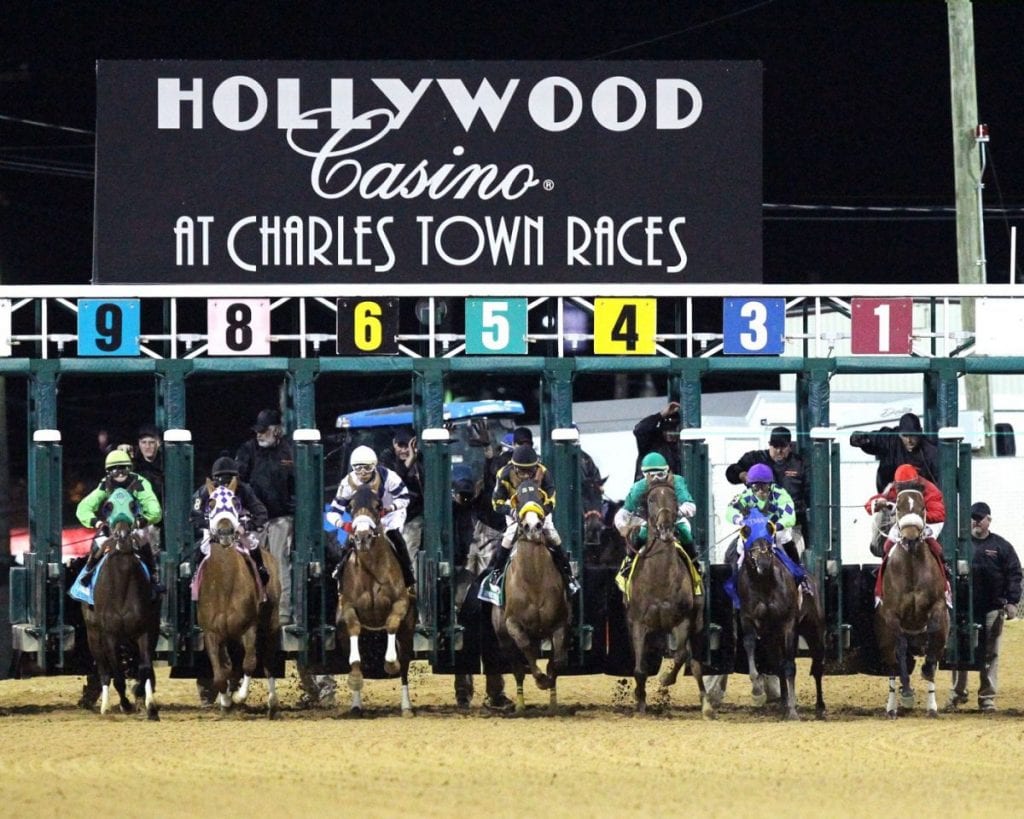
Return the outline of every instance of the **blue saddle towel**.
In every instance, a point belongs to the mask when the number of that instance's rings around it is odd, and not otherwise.
[[[68,595],[74,600],[94,606],[94,590],[100,573],[109,555],[104,554],[92,571],[94,575],[92,582],[89,586],[82,586],[82,580],[87,573],[84,567],[78,575],[68,591]],[[145,573],[147,580],[150,580],[150,572],[144,561],[136,555]]]
[[[805,569],[791,559],[781,546],[776,545],[772,547],[774,554],[794,578],[798,585],[802,585],[804,592],[811,592],[810,587],[804,583],[808,576]],[[739,610],[740,606],[740,601],[736,587],[736,580],[738,576],[738,564],[733,570],[732,574],[723,585],[725,591],[732,601],[734,609]]]

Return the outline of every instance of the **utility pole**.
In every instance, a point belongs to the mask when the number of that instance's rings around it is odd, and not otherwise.
[[[986,284],[986,262],[984,257],[983,224],[981,201],[982,149],[988,135],[978,121],[972,4],[969,0],[947,0],[953,145],[955,181],[958,280],[960,284]],[[988,376],[968,374],[965,378],[967,408],[982,411],[983,427],[986,432],[993,430]],[[961,300],[962,327],[966,332],[974,333],[976,329],[975,303],[973,297]],[[993,454],[992,436],[986,434],[983,455]]]

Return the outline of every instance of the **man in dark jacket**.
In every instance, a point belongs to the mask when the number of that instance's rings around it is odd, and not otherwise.
[[[805,547],[803,531],[807,520],[807,497],[810,483],[809,465],[800,454],[793,449],[791,432],[787,427],[779,426],[772,429],[767,450],[752,450],[745,453],[738,461],[727,468],[726,476],[730,483],[744,485],[747,481],[747,471],[756,464],[764,464],[772,469],[775,483],[786,489],[794,503],[797,521],[791,531],[797,552],[802,556]]]
[[[379,463],[398,474],[404,483],[409,493],[409,504],[406,508],[406,517],[401,532],[414,573],[416,568],[416,557],[421,548],[423,524],[425,479],[422,456],[418,448],[418,440],[413,430],[405,428],[396,431],[393,435],[391,449],[379,453]]]
[[[906,463],[916,468],[919,474],[935,484],[939,484],[938,453],[936,442],[923,435],[920,419],[913,413],[906,413],[901,417],[897,427],[883,427],[875,432],[854,431],[850,437],[850,444],[878,458],[879,464],[876,476],[876,490],[880,493],[893,481],[896,468]]]
[[[636,440],[638,453],[634,473],[635,481],[643,478],[639,464],[648,453],[657,452],[664,456],[672,474],[681,475],[681,462],[678,443],[680,420],[678,402],[671,401],[658,412],[641,419],[634,427],[633,433]]]
[[[267,510],[269,521],[262,534],[261,542],[276,559],[280,568],[282,590],[279,611],[281,622],[286,625],[292,623],[291,604],[291,555],[294,530],[295,493],[294,486],[294,459],[290,443],[284,436],[280,412],[273,409],[260,410],[254,427],[255,437],[242,444],[236,455],[240,479],[250,485]]]
[[[971,528],[973,552],[971,575],[975,620],[983,624],[983,638],[984,654],[978,694],[978,705],[982,712],[996,711],[995,698],[997,694],[999,650],[1004,619],[1015,619],[1021,595],[1022,573],[1020,562],[1013,546],[1003,538],[990,531],[991,509],[986,502],[975,502],[971,508]],[[946,707],[953,708],[968,702],[966,670],[955,670],[953,674],[953,686]]]

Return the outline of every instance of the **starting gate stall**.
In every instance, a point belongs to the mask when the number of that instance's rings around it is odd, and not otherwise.
[[[324,449],[317,423],[317,379],[390,375],[409,379],[414,426],[422,444],[426,479],[423,547],[417,572],[421,618],[415,649],[441,674],[480,670],[455,604],[455,559],[450,498],[451,432],[444,413],[447,379],[531,376],[540,385],[540,434],[559,497],[555,522],[585,583],[574,610],[569,673],[626,673],[629,647],[618,643],[609,619],[616,616],[617,591],[586,566],[582,549],[578,431],[573,427],[574,379],[626,372],[654,375],[680,405],[682,466],[700,511],[693,524],[710,593],[705,596],[709,668],[727,671],[734,654],[731,611],[720,587],[725,569],[711,564],[709,545],[714,530],[708,450],[702,429],[701,398],[705,380],[795,374],[796,437],[816,477],[810,488],[806,564],[822,590],[827,617],[831,672],[876,671],[867,568],[843,563],[839,518],[841,482],[838,434],[829,417],[829,382],[836,374],[899,373],[923,377],[924,428],[940,437],[941,486],[950,509],[941,540],[948,562],[957,568],[955,622],[945,660],[948,666],[972,666],[977,635],[971,611],[969,567],[970,449],[958,427],[958,379],[967,374],[1024,373],[1024,358],[951,356],[948,346],[964,334],[932,333],[930,355],[857,341],[857,309],[835,287],[810,297],[794,288],[751,286],[747,299],[721,298],[710,285],[679,288],[660,308],[613,285],[603,290],[624,297],[586,299],[545,288],[533,299],[475,295],[458,305],[456,292],[400,292],[398,298],[364,298],[346,287],[267,287],[248,299],[212,286],[116,288],[6,288],[0,301],[0,375],[26,376],[29,383],[28,491],[31,550],[10,575],[10,612],[16,668],[23,673],[82,672],[74,657],[84,646],[65,594],[72,578],[61,556],[61,437],[57,422],[58,381],[66,374],[131,373],[154,378],[155,418],[165,431],[165,543],[161,566],[167,587],[159,652],[179,675],[195,674],[205,661],[189,588],[195,539],[187,517],[196,475],[186,389],[189,377],[259,372],[281,379],[285,425],[294,432],[296,491],[295,536],[292,566],[294,623],[283,629],[282,649],[313,669],[338,670],[345,663],[334,650],[333,594],[323,534]],[[983,295],[970,289],[902,288],[882,294],[926,304],[934,313],[958,308],[957,300]],[[851,318],[855,354],[832,356],[837,334],[805,329],[833,311]],[[564,317],[570,304],[592,314],[591,329],[569,328]],[[704,332],[695,316],[722,309],[722,332]],[[448,318],[463,314],[461,333],[434,319],[443,306]],[[803,316],[805,332],[786,330],[786,316]],[[985,287],[985,296],[1014,296],[1010,288]],[[891,328],[879,329],[886,313],[874,310],[879,339]]]

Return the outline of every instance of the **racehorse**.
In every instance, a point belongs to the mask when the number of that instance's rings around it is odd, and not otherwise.
[[[674,684],[681,668],[688,659],[700,692],[704,718],[714,718],[716,712],[705,693],[700,655],[703,637],[703,608],[695,599],[693,578],[676,544],[677,500],[674,487],[669,484],[654,485],[647,494],[648,520],[648,542],[637,554],[626,601],[626,614],[631,634],[635,665],[634,671],[637,711],[642,714],[646,711],[646,678],[658,668],[668,635],[673,634],[675,641],[672,667],[659,680],[664,687]]]
[[[198,602],[198,621],[213,674],[213,687],[218,693],[217,700],[222,713],[245,702],[249,693],[251,680],[260,659],[264,664],[268,690],[268,717],[275,718],[279,707],[275,679],[269,670],[279,642],[278,604],[281,590],[278,563],[266,549],[261,556],[270,578],[264,590],[258,583],[255,564],[248,555],[248,535],[241,522],[241,503],[235,494],[237,478],[225,486],[217,486],[207,480],[207,518],[209,526],[209,555],[203,562],[199,577]],[[241,647],[240,670],[232,665],[231,650]],[[238,684],[233,693],[229,693],[229,684]]]
[[[544,514],[541,491],[533,480],[524,480],[516,489],[517,496],[518,532],[505,574],[505,605],[493,607],[492,621],[502,652],[511,662],[516,682],[516,713],[522,713],[525,709],[523,685],[527,670],[532,674],[539,690],[550,690],[549,710],[553,712],[557,709],[557,693],[556,684],[558,672],[567,666],[567,641],[570,612],[564,581],[548,549],[543,529]],[[551,640],[551,654],[545,674],[538,666],[541,650],[541,643],[545,639]]]
[[[923,653],[925,658],[920,672],[927,684],[927,713],[934,718],[938,715],[934,680],[936,667],[945,650],[950,624],[945,594],[946,586],[945,572],[926,542],[924,522],[924,503],[921,491],[910,489],[897,494],[896,513],[901,539],[892,547],[884,567],[882,600],[875,612],[875,629],[881,656],[890,669],[889,691],[886,712],[891,719],[898,716],[896,678],[897,672],[900,680],[900,705],[904,708],[914,707],[914,693],[909,680],[908,653]]]
[[[895,505],[887,502],[872,515],[872,534],[870,546],[870,553],[877,557],[883,557],[884,544],[895,521]]]
[[[625,542],[614,524],[615,514],[622,505],[622,501],[614,502],[604,497],[603,488],[606,478],[589,478],[584,475],[581,485],[581,504],[583,511],[583,541],[585,566],[620,566],[625,555]]]
[[[135,522],[139,514],[138,503],[127,489],[119,487],[112,492],[98,512],[111,532],[100,547],[106,556],[93,581],[93,605],[81,604],[89,648],[96,664],[101,687],[100,714],[107,714],[110,707],[110,683],[112,678],[119,697],[121,712],[130,713],[136,709],[126,697],[126,684],[123,660],[125,651],[134,653],[137,659],[138,675],[133,691],[137,701],[144,698],[148,720],[159,720],[152,661],[159,630],[159,599],[153,599],[149,577],[138,555],[140,544]]]
[[[359,648],[359,636],[362,630],[387,631],[387,640],[384,668],[387,674],[401,674],[401,712],[403,717],[413,716],[408,684],[408,670],[412,655],[416,608],[403,579],[401,568],[390,541],[380,523],[381,501],[370,485],[357,488],[349,503],[352,518],[349,542],[353,548],[341,576],[336,622],[339,630],[344,629],[349,637],[349,687],[352,693],[351,713],[361,716],[363,678]]]
[[[793,720],[800,719],[796,708],[795,679],[798,638],[803,637],[812,655],[811,673],[816,683],[816,717],[823,718],[826,710],[822,690],[825,648],[824,617],[817,592],[811,584],[810,592],[801,592],[795,579],[780,559],[774,537],[775,527],[755,509],[746,516],[741,532],[745,553],[739,568],[736,586],[740,604],[739,616],[754,698],[763,695],[763,679],[757,669],[755,655],[759,642],[768,665],[779,677],[781,694],[780,705],[783,718]]]

